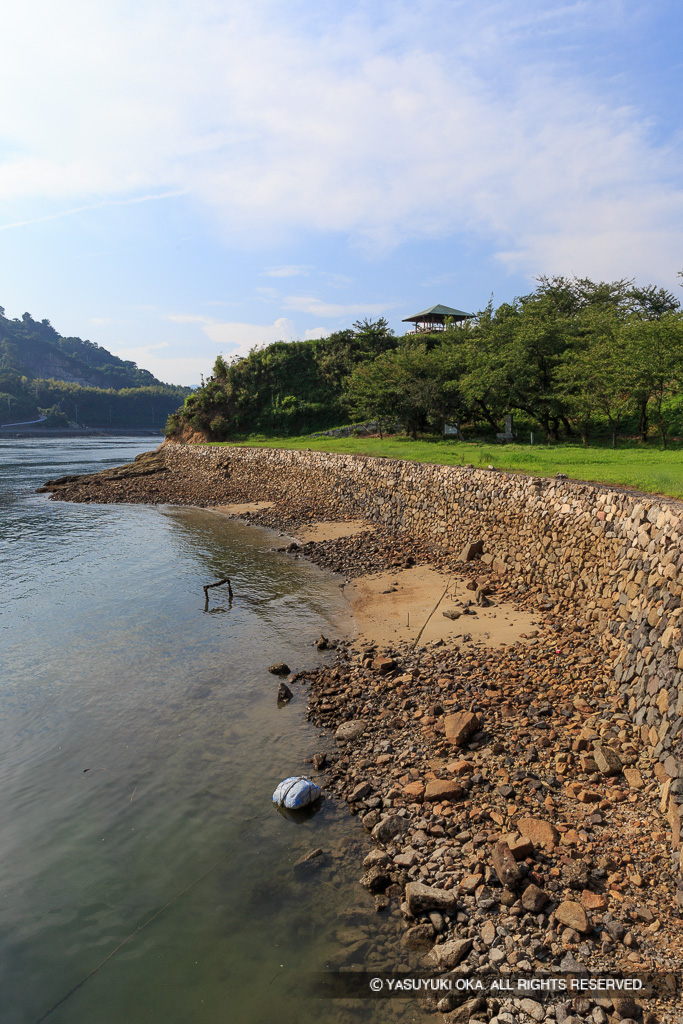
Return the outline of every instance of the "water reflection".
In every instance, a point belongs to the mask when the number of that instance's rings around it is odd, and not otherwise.
[[[383,1020],[383,1008],[364,1005],[354,1011],[302,997],[305,977],[328,958],[342,959],[352,940],[392,962],[399,956],[399,918],[377,919],[371,898],[356,883],[365,840],[345,809],[326,799],[317,815],[295,824],[273,809],[269,799],[281,778],[311,769],[304,760],[328,741],[304,721],[305,692],[296,686],[292,703],[278,708],[269,663],[282,660],[299,669],[321,658],[312,643],[322,630],[331,632],[342,607],[338,589],[318,569],[270,552],[274,537],[199,510],[56,504],[31,491],[48,476],[97,467],[98,445],[24,444],[18,456],[1,443],[0,460],[10,467],[12,498],[2,509],[5,572],[0,639],[0,832],[0,887],[4,924],[0,937],[0,1019],[6,1024],[34,1022],[101,963],[101,968],[48,1018],[56,1024],[146,1022],[153,1024],[285,1021],[300,1023]],[[231,578],[235,597],[229,614],[204,615],[203,585],[223,576]],[[137,455],[134,444],[105,443],[100,457],[115,464]],[[302,876],[292,865],[316,846],[325,849],[325,859]],[[416,1010],[405,1008],[395,1019],[412,1020]],[[113,960],[105,958],[132,935]]]

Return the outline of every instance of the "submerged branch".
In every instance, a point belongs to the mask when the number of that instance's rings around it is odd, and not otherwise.
[[[233,597],[233,593],[230,578],[225,578],[216,582],[202,586],[205,596],[205,611],[207,611],[209,606],[209,596],[208,591],[213,588],[227,584],[228,588],[228,592],[229,602],[232,603]]]

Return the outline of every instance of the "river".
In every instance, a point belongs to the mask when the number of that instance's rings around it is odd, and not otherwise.
[[[129,505],[71,505],[33,493],[47,478],[122,464],[150,447],[150,438],[0,439],[0,550],[3,598],[0,607],[0,902],[0,1019],[5,1024],[190,1024],[290,1024],[375,1020],[378,1004],[324,1000],[305,995],[310,974],[358,938],[391,946],[399,938],[397,917],[375,914],[371,898],[357,883],[362,855],[369,847],[356,820],[330,799],[314,817],[293,823],[271,806],[271,794],[281,778],[311,770],[305,759],[331,743],[305,720],[305,690],[296,684],[293,702],[279,708],[270,663],[285,660],[294,670],[312,666],[321,659],[313,644],[320,632],[333,633],[344,602],[334,579],[306,562],[272,552],[278,536],[199,509]],[[303,875],[293,871],[293,862],[317,846],[326,850],[323,866]],[[235,596],[231,607],[224,587],[214,590],[206,613],[202,585],[229,575]]]

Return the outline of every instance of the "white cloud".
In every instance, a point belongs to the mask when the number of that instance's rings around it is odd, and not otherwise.
[[[94,4],[89,0],[25,0],[5,11],[0,89],[14,100],[0,106],[0,138],[6,155],[0,166],[5,229],[107,205],[182,195],[209,211],[225,236],[238,244],[257,244],[297,232],[342,232],[375,253],[404,241],[471,233],[488,241],[510,268],[666,279],[679,267],[683,227],[683,188],[672,175],[681,164],[681,142],[655,143],[648,112],[621,107],[611,96],[612,84],[582,73],[564,39],[582,23],[596,29],[642,13],[641,7],[594,0],[548,6],[547,0],[469,4],[429,0],[398,4],[331,6],[320,19],[304,5],[289,8],[269,0],[192,0],[169,5],[157,0],[141,0],[138,5]],[[349,310],[314,302],[307,311],[333,317]],[[293,276],[294,265],[273,269],[269,276]],[[26,208],[37,202],[41,212],[27,217]],[[45,212],[45,201],[68,206]],[[12,202],[19,202],[22,216],[13,216]]]
[[[305,340],[320,339],[328,336],[330,333],[329,329],[324,327],[316,327],[305,331],[304,336]]]
[[[295,330],[294,323],[288,318],[279,318],[271,325],[259,325],[247,323],[231,322],[206,324],[203,328],[206,334],[221,350],[225,356],[245,355],[254,347],[278,341],[289,341],[295,339]]]
[[[313,296],[289,296],[283,300],[284,307],[294,311],[309,313],[318,316],[335,318],[335,317],[379,314],[384,313],[390,308],[392,304],[382,303],[365,303],[359,302],[347,304],[336,304],[323,301]]]
[[[168,346],[164,343],[153,345],[125,348],[116,347],[116,355],[123,359],[132,360],[140,367],[148,370],[162,382],[190,386],[199,386],[201,375],[209,376],[216,356],[177,356],[169,353],[161,354]]]
[[[178,197],[188,194],[189,190],[174,190],[155,194],[134,196],[123,199],[111,199],[57,211],[38,217],[0,224],[0,231],[12,229],[46,222],[71,216],[82,213],[113,206],[126,206]],[[0,180],[7,169],[0,166]]]
[[[269,268],[264,272],[264,276],[280,278],[284,278],[296,276],[308,276],[310,272],[313,268],[308,265],[287,265],[283,266]]]
[[[213,323],[212,319],[203,315],[191,314],[168,314],[163,318],[169,321],[181,324],[192,324],[205,325]]]

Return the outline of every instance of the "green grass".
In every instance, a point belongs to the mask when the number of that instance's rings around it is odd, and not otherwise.
[[[616,451],[609,447],[566,444],[548,445],[492,444],[435,439],[412,440],[404,437],[376,438],[273,438],[253,437],[240,442],[239,446],[291,449],[361,454],[445,465],[471,465],[484,468],[491,464],[497,469],[523,472],[535,476],[552,477],[561,472],[574,479],[631,487],[644,492],[683,498],[683,446],[679,443],[666,449],[654,445],[640,446],[632,442],[624,442]]]

